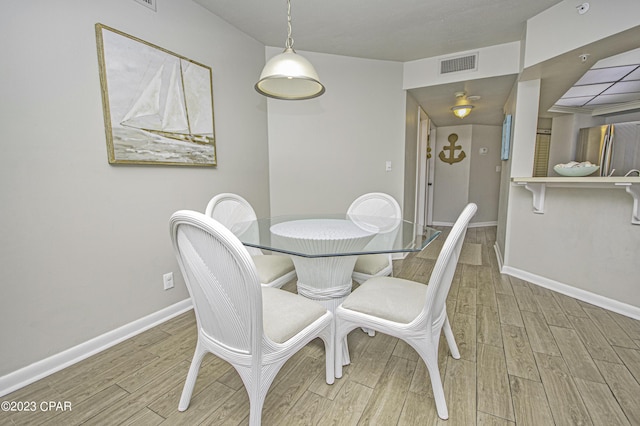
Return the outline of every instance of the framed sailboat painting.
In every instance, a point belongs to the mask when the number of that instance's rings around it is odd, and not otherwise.
[[[217,166],[217,161],[214,128],[212,79],[211,68],[119,31],[96,23],[96,33],[109,164],[143,164],[197,166]]]

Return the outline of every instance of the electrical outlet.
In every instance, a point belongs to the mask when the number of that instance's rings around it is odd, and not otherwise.
[[[163,275],[163,279],[164,289],[166,290],[170,289],[174,287],[173,277],[173,273],[171,272],[170,272]]]

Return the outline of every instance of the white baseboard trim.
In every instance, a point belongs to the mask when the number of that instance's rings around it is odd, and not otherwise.
[[[392,260],[401,260],[407,257],[409,253],[407,252],[400,252],[398,253],[392,253]]]
[[[193,304],[189,298],[163,309],[96,337],[78,345],[10,373],[0,378],[0,396],[3,396],[76,363],[164,322],[191,309]]]
[[[495,252],[499,270],[502,271],[503,269],[504,263],[503,256],[499,247],[497,243],[496,244],[495,242],[493,247]]]
[[[640,320],[640,308],[584,290],[525,271],[508,266],[501,267],[501,272],[540,286],[606,309],[628,317]]]
[[[453,222],[439,222],[435,221],[430,225],[427,226],[438,226],[451,227],[453,226]]]
[[[486,227],[491,226],[497,226],[497,221],[493,221],[489,222],[483,222],[469,223],[468,228]],[[452,227],[454,224],[454,222],[431,222],[433,223],[429,226],[435,226]]]
[[[492,221],[488,222],[482,222],[470,223],[468,227],[471,228],[484,227],[497,226],[497,221]]]

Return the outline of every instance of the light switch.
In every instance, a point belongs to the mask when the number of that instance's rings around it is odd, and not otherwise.
[[[392,165],[391,161],[386,161],[386,171],[388,172],[392,170]]]
[[[156,4],[156,0],[135,0],[136,2],[145,6],[153,10],[153,11],[157,11]]]

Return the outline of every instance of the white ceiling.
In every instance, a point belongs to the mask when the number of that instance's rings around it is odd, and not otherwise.
[[[527,20],[562,0],[484,0],[462,1],[432,0],[346,0],[291,0],[293,47],[299,50],[372,59],[404,62],[476,49],[523,39]],[[460,120],[451,113],[450,109],[455,103],[454,93],[460,91],[481,97],[471,114],[465,120],[465,124],[486,124],[501,125],[503,118],[502,108],[516,79],[515,75],[409,90],[437,126],[460,124]],[[284,47],[287,35],[287,6],[285,0],[193,0],[266,46]],[[588,68],[576,66],[574,55],[560,58],[535,70],[543,78],[546,70],[551,70],[552,81],[542,85],[546,92],[541,97],[541,109],[542,115],[577,81]],[[616,54],[629,49],[626,38],[624,45],[625,50],[614,49]],[[600,51],[592,57],[599,59],[605,57]],[[558,69],[564,70],[562,78],[556,77]]]
[[[356,57],[403,62],[485,47],[522,39],[527,20],[562,0],[484,0],[462,1],[438,0],[291,0],[293,47],[300,50]],[[284,46],[287,35],[287,6],[285,0],[193,0],[266,46]]]
[[[606,111],[612,106],[635,101],[640,99],[640,48],[604,59],[599,61],[590,69],[556,102],[555,106],[588,109],[597,114],[601,111]]]

